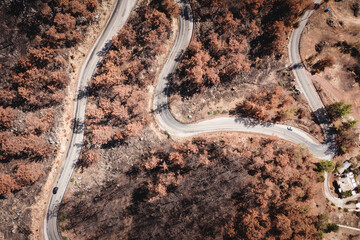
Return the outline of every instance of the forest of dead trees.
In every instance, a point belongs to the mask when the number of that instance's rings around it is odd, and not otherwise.
[[[0,39],[0,62],[1,66],[0,105],[0,197],[19,190],[24,186],[31,184],[45,174],[43,170],[42,161],[54,153],[56,147],[48,139],[53,137],[57,122],[55,118],[57,111],[61,108],[66,88],[70,82],[68,49],[81,41],[86,28],[94,19],[94,12],[98,4],[97,0],[66,1],[60,0],[34,0],[28,1],[20,0],[18,1],[1,1],[0,6],[0,16],[2,21]]]
[[[321,185],[317,180],[312,158],[307,151],[277,139],[251,137],[241,141],[237,135],[223,137],[197,138],[180,143],[169,141],[155,141],[150,151],[145,146],[132,153],[140,155],[131,165],[124,163],[124,150],[119,149],[122,155],[110,164],[122,166],[113,177],[95,185],[83,196],[75,191],[73,197],[65,202],[59,211],[65,213],[66,219],[62,224],[65,236],[71,232],[76,237],[85,239],[108,238],[116,237],[126,239],[197,239],[214,238],[237,239],[318,239],[321,234],[318,230],[318,212],[313,202],[314,194]],[[92,226],[92,231],[88,230],[86,226]]]
[[[121,233],[131,239],[151,237],[158,238],[204,237],[223,236],[229,239],[264,239],[271,237],[282,239],[311,239],[317,237],[316,218],[307,207],[313,195],[314,175],[310,156],[301,149],[291,146],[284,149],[279,140],[251,138],[246,142],[231,145],[235,140],[222,139],[211,141],[198,138],[183,144],[167,143],[167,149],[156,149],[140,156],[136,165],[119,173],[119,179],[90,192],[93,201],[75,201],[66,206],[69,218],[66,229],[75,229],[92,222],[93,228],[85,233],[89,239],[117,235],[124,227],[128,230]],[[0,29],[1,51],[8,48],[11,61],[1,59],[0,110],[0,196],[7,197],[46,174],[41,161],[54,153],[55,148],[47,138],[56,127],[55,108],[61,106],[64,96],[64,90],[70,81],[67,49],[81,42],[86,26],[94,20],[94,12],[98,4],[96,0],[67,1],[63,0],[2,1],[1,15],[5,20]],[[146,109],[149,99],[147,87],[154,82],[157,57],[165,52],[164,44],[171,34],[171,19],[179,14],[179,10],[172,0],[152,0],[140,5],[133,16],[114,39],[111,47],[89,87],[89,100],[86,112],[86,137],[79,165],[85,168],[100,158],[99,148],[110,150],[124,143],[131,137],[139,137],[150,120]],[[201,91],[203,87],[220,84],[234,79],[243,71],[248,71],[256,57],[281,53],[287,33],[301,11],[310,5],[311,1],[248,0],[239,2],[214,0],[191,0],[195,18],[202,26],[181,60],[177,76],[185,78],[181,83],[176,77],[173,86],[182,90]],[[101,220],[97,211],[116,215]],[[125,203],[119,207],[118,198],[124,197]],[[16,47],[16,38],[21,39],[20,47]],[[130,218],[136,220],[128,227]],[[162,228],[157,228],[152,224],[161,224]]]
[[[0,117],[0,219],[0,238],[11,239],[28,239],[31,234],[31,224],[35,221],[31,208],[44,186],[45,179],[59,147],[57,136],[63,112],[63,102],[70,79],[69,73],[73,70],[69,63],[69,49],[75,47],[82,41],[88,26],[95,22],[95,11],[98,6],[97,0],[76,0],[72,1],[62,0],[5,0],[0,2]]]
[[[89,94],[89,101],[86,112],[86,138],[82,156],[79,162],[79,166],[87,166],[98,159],[99,154],[97,152],[99,148],[110,148],[115,147],[123,143],[130,137],[141,137],[142,129],[147,126],[150,120],[150,116],[146,109],[150,100],[148,93],[148,86],[154,82],[156,73],[153,69],[158,66],[157,57],[167,51],[164,47],[165,41],[170,37],[171,27],[171,18],[176,19],[179,13],[178,5],[169,0],[163,1],[153,0],[147,5],[143,2],[135,11],[134,16],[130,17],[128,22],[113,39],[111,48],[100,65],[99,69],[94,78],[91,82],[88,90]]]
[[[277,59],[283,54],[285,47],[286,39],[291,27],[305,10],[313,5],[312,0],[265,0],[251,0],[241,1],[219,0],[190,0],[195,22],[195,34],[179,65],[177,72],[171,85],[171,93],[180,93],[181,97],[189,96],[204,91],[207,87],[216,86],[222,83],[229,82],[239,77],[244,73],[248,72],[258,59],[275,55]]]
[[[228,239],[265,239],[271,237],[282,239],[317,239],[319,235],[316,225],[318,218],[309,207],[316,179],[311,159],[308,153],[294,146],[283,147],[282,143],[277,140],[251,138],[245,143],[238,142],[234,139],[223,139],[212,141],[199,138],[183,143],[161,143],[162,147],[140,153],[137,162],[127,169],[123,167],[117,171],[115,179],[109,179],[92,189],[83,198],[81,192],[75,192],[71,201],[66,201],[60,211],[67,217],[61,225],[65,235],[68,230],[79,237],[87,239],[102,237],[110,238],[117,237],[133,239],[150,238],[200,238],[222,236]],[[141,137],[149,121],[146,109],[148,99],[146,87],[154,82],[154,74],[149,70],[157,64],[153,61],[158,54],[164,53],[162,46],[169,33],[170,19],[159,9],[140,6],[135,14],[113,40],[113,45],[107,54],[89,88],[89,101],[86,114],[86,141],[79,166],[86,167],[91,165],[106,153],[114,158],[109,162],[121,164],[123,154],[122,149],[131,136]],[[269,105],[292,105],[293,99],[287,99],[278,88],[274,95],[267,93],[272,100]],[[190,47],[191,54],[196,55],[199,48],[195,42]],[[150,41],[144,41],[143,31],[150,32]],[[154,16],[162,21],[155,25],[151,23]],[[197,54],[195,62],[205,57]],[[121,157],[117,158],[116,151],[121,151]],[[91,231],[86,230],[87,225],[93,226]]]
[[[1,136],[0,157],[3,164],[16,160],[39,161],[54,152],[55,148],[47,141],[46,134],[54,129],[55,121],[53,108],[61,105],[64,95],[64,88],[70,83],[67,48],[72,47],[82,40],[86,25],[94,21],[93,13],[98,4],[96,0],[69,1],[53,0],[43,1],[34,0],[30,1],[5,1],[1,3],[3,19],[1,43],[8,52],[13,61],[6,62],[1,69],[2,77],[0,91]],[[130,136],[138,136],[148,120],[144,110],[148,97],[144,93],[147,86],[153,82],[154,75],[150,68],[154,66],[155,57],[165,52],[163,44],[170,34],[170,17],[175,17],[180,13],[177,5],[171,0],[153,0],[145,7],[139,8],[139,17],[123,28],[114,40],[110,51],[89,88],[90,102],[87,111],[87,141],[91,144],[106,147],[120,143]],[[192,91],[197,91],[204,87],[218,84],[230,80],[241,72],[250,68],[251,59],[266,54],[281,53],[281,48],[291,24],[301,12],[309,5],[309,1],[255,1],[236,3],[229,1],[210,0],[191,1],[196,21],[202,24],[200,31],[190,45],[180,65],[178,76],[186,75],[182,84],[175,80],[172,85],[175,89],[180,85]],[[14,46],[16,42],[16,37],[23,40],[18,49]],[[17,178],[8,168],[6,178]],[[83,159],[94,159],[98,154],[89,154]],[[4,188],[2,194],[11,192],[10,188]],[[280,15],[281,10],[286,13]],[[25,122],[25,127],[20,125]]]
[[[287,86],[275,86],[275,87],[264,89],[253,93],[243,101],[238,104],[233,112],[239,116],[249,118],[262,122],[270,122],[274,123],[279,122],[284,122],[289,120],[293,120],[297,124],[304,130],[319,138],[322,136],[322,131],[320,127],[317,123],[316,117],[312,114],[310,114],[307,108],[302,106],[302,101],[298,94],[294,91],[287,90]]]

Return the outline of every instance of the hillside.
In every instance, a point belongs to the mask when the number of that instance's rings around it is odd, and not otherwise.
[[[266,1],[191,0],[191,5],[195,24],[193,37],[189,47],[184,53],[183,58],[179,60],[179,64],[170,86],[170,100],[171,112],[179,121],[188,123],[211,117],[216,114],[227,115],[249,98],[254,94],[260,94],[265,91],[271,91],[277,86],[283,86],[284,95],[291,96],[294,100],[297,110],[303,111],[307,117],[301,120],[295,115],[290,116],[286,119],[281,119],[281,123],[290,120],[286,123],[305,129],[309,132],[315,131],[309,128],[315,125],[310,109],[302,95],[296,95],[292,73],[285,68],[289,63],[287,56],[288,39],[292,28],[298,24],[298,18],[308,9],[313,7],[312,1],[274,1],[270,0]]]
[[[314,196],[321,193],[321,183],[316,181],[313,160],[306,151],[277,139],[250,137],[240,137],[236,134],[219,137],[218,135],[207,138],[199,137],[179,143],[154,138],[153,132],[145,131],[142,136],[142,142],[134,139],[127,144],[103,151],[101,159],[82,173],[76,173],[60,210],[60,226],[64,236],[77,239],[119,238],[124,239],[194,239],[215,238],[238,239],[268,239],[272,237],[282,239],[317,239],[317,220],[321,209],[317,206],[324,200],[321,196],[314,200]]]
[[[27,1],[23,0],[13,1],[0,1],[0,17],[2,21],[0,29],[0,168],[0,201],[1,217],[0,238],[11,239],[27,239],[40,229],[33,229],[33,224],[43,215],[33,211],[33,206],[38,204],[52,166],[58,164],[60,153],[66,146],[66,126],[65,119],[69,120],[66,111],[71,111],[71,107],[66,108],[65,103],[73,95],[68,93],[76,83],[77,66],[74,62],[81,62],[85,55],[79,51],[79,45],[90,41],[86,31],[96,31],[104,21],[109,13],[103,14],[110,1],[103,1],[99,3],[95,0],[67,1],[50,0],[46,1],[35,0]],[[40,208],[45,206],[42,201]],[[78,50],[75,54],[74,49]]]

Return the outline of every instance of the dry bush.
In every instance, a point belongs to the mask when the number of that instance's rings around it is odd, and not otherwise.
[[[312,67],[311,74],[314,74],[322,72],[326,69],[325,68],[333,66],[335,64],[335,60],[334,57],[330,56],[327,56],[322,59],[318,60]]]
[[[21,187],[16,181],[13,177],[7,174],[0,174],[0,195],[7,194],[13,192],[13,191],[21,189]]]
[[[283,121],[291,118],[298,115],[298,118],[302,118],[306,116],[303,109],[298,109],[294,106],[295,102],[293,98],[285,93],[282,87],[277,86],[272,90],[267,90],[253,94],[247,99],[242,103],[238,105],[236,109],[236,113],[242,115],[250,117],[256,120],[265,121]]]
[[[30,185],[31,184],[38,180],[40,177],[44,176],[43,168],[42,164],[33,162],[29,163],[22,163],[17,166],[16,175],[15,173],[16,179],[16,181],[22,186]]]

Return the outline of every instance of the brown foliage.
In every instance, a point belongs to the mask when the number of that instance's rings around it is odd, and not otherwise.
[[[167,16],[168,18],[172,17],[173,18],[178,18],[179,14],[180,13],[178,4],[171,0],[154,0],[151,5],[155,8],[162,12],[164,12]]]
[[[91,143],[90,148],[110,148],[121,144],[128,139],[132,137],[141,137],[143,129],[149,123],[149,116],[146,109],[148,103],[147,86],[153,82],[155,76],[153,69],[157,63],[153,60],[159,55],[164,53],[162,45],[169,36],[170,28],[170,18],[172,14],[176,14],[176,7],[172,1],[152,1],[147,6],[144,2],[136,11],[136,17],[130,18],[128,23],[120,30],[118,35],[113,38],[113,45],[106,55],[89,88],[90,100],[86,112],[87,119],[86,124],[88,131],[86,134],[88,143]],[[164,13],[165,9],[171,12]]]
[[[54,112],[51,111],[49,112],[40,118],[35,115],[36,114],[31,113],[27,114],[24,120],[26,131],[33,134],[39,135],[47,131],[53,126],[54,122],[54,116],[53,118]]]
[[[44,138],[31,134],[27,136],[17,136],[10,132],[0,132],[0,160],[4,160],[8,161],[14,157],[18,158],[19,157],[27,157],[35,159],[39,159],[47,157],[53,150],[51,146],[46,142]]]
[[[92,19],[92,13],[97,5],[97,0],[81,1],[60,1],[54,0],[43,3],[38,0],[21,3],[25,6],[19,6],[18,10],[25,12],[22,14],[18,13],[20,18],[15,21],[21,21],[19,35],[23,31],[29,35],[35,34],[29,38],[35,39],[26,45],[25,54],[19,58],[16,65],[8,68],[11,73],[2,80],[2,87],[0,90],[8,93],[9,98],[1,98],[0,105],[28,110],[32,110],[60,104],[62,100],[62,90],[66,87],[69,82],[69,77],[67,73],[63,71],[67,64],[65,59],[58,61],[64,56],[64,52],[57,50],[60,48],[65,48],[73,46],[82,38],[80,31],[84,32],[86,23]],[[11,26],[12,22],[5,23]],[[12,31],[7,34],[14,34]],[[39,11],[34,11],[34,9],[39,9]],[[62,56],[58,56],[60,52]]]
[[[297,114],[300,119],[303,116],[302,111],[299,111],[292,113],[293,103],[294,105],[294,99],[286,94],[281,86],[277,86],[272,90],[267,90],[253,94],[247,99],[242,103],[237,106],[236,111],[237,113],[242,115],[249,116],[257,120],[264,121],[283,121],[288,119],[291,114]]]
[[[38,179],[44,175],[42,164],[33,162],[29,163],[22,163],[17,166],[16,175],[15,173],[16,179],[16,181],[22,186],[31,184],[38,180]]]
[[[234,1],[226,0],[190,0],[195,20],[200,26],[194,29],[195,35],[189,47],[185,52],[180,62],[178,69],[171,86],[171,92],[178,93],[182,96],[191,96],[196,93],[201,92],[208,87],[240,79],[249,71],[251,63],[255,63],[257,58],[263,58],[270,55],[281,55],[284,51],[287,36],[292,24],[303,11],[312,4],[312,0],[279,0],[265,0],[267,1],[257,0]]]
[[[341,126],[337,128],[336,141],[336,145],[338,150],[338,154],[342,155],[350,152],[359,145],[359,137],[355,130],[354,132],[354,127],[356,123],[356,121],[355,121],[353,126],[349,125],[349,122],[343,122]]]
[[[119,238],[146,239],[150,238],[169,239],[212,239],[216,238],[237,239],[316,239],[316,229],[317,217],[310,212],[304,210],[311,203],[314,189],[321,186],[316,185],[311,158],[307,152],[276,139],[253,138],[241,143],[237,137],[222,137],[216,140],[209,140],[198,138],[182,143],[161,143],[161,147],[147,151],[139,150],[140,156],[126,173],[119,172],[117,176],[119,180],[114,180],[113,184],[104,183],[99,191],[98,184],[90,193],[94,201],[80,201],[76,199],[64,208],[70,220],[65,224],[76,232],[79,238],[95,238],[99,236],[110,238],[115,234]],[[91,231],[83,231],[82,227],[90,224],[95,228]],[[109,226],[109,218],[116,215],[118,220]],[[131,218],[132,222],[127,224],[126,231],[123,227]],[[104,218],[99,212],[108,214]],[[203,164],[205,158],[208,164]]]
[[[96,128],[92,130],[93,138],[92,136],[91,142],[95,144],[106,144],[111,140],[114,135],[114,131],[111,126],[96,126]]]
[[[4,108],[0,106],[0,129],[8,129],[12,127],[13,126],[13,122],[16,118],[16,111],[10,107]]]
[[[56,24],[56,28],[59,33],[63,32],[63,33],[68,31],[71,30],[75,29],[76,21],[76,19],[68,13],[66,14],[58,13],[55,15],[54,22]]]
[[[99,160],[100,156],[98,152],[94,150],[91,150],[84,153],[82,153],[81,157],[79,159],[77,164],[81,167],[84,168],[84,167],[88,167],[95,162],[97,162]]]
[[[14,178],[7,174],[0,174],[0,195],[7,194],[12,192],[21,188],[19,184],[18,184]]]

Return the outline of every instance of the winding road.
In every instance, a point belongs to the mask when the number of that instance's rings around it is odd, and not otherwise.
[[[184,124],[176,120],[169,111],[168,104],[168,87],[170,83],[172,73],[176,70],[177,60],[185,50],[191,40],[193,29],[193,18],[190,4],[183,0],[175,0],[179,5],[181,12],[179,20],[179,32],[172,50],[160,74],[153,101],[153,107],[158,125],[165,131],[172,135],[179,137],[185,137],[207,132],[224,131],[234,131],[255,133],[275,136],[292,142],[296,144],[304,144],[317,158],[326,159],[330,159],[333,155],[332,149],[330,144],[322,144],[315,141],[310,135],[303,131],[293,127],[292,131],[288,130],[288,126],[280,124],[263,123],[244,118],[228,117],[223,117],[190,124]],[[58,210],[76,165],[76,162],[80,154],[84,136],[83,127],[87,97],[86,90],[88,83],[95,71],[98,63],[107,49],[111,44],[111,39],[125,23],[137,1],[133,0],[118,0],[111,16],[105,28],[97,41],[94,45],[81,69],[77,91],[77,98],[75,102],[74,119],[76,119],[71,140],[65,160],[54,187],[58,187],[57,193],[51,195],[44,223],[44,229],[45,239],[62,239],[59,233],[57,220]],[[326,117],[322,103],[313,86],[306,72],[303,68],[293,68],[297,83],[307,99],[312,109],[317,115],[326,133],[328,128]],[[289,49],[289,53],[292,66],[296,65],[301,66],[301,60],[299,52],[299,45],[301,33],[312,11],[308,11],[301,19],[300,27],[293,32],[290,42]]]
[[[292,142],[298,144],[304,144],[317,158],[326,159],[330,159],[333,155],[329,144],[323,144],[315,142],[312,137],[302,130],[295,128],[292,131],[288,130],[288,126],[279,124],[264,123],[244,118],[236,117],[222,117],[191,124],[184,124],[176,120],[172,115],[168,107],[168,94],[167,90],[171,80],[171,75],[175,70],[177,65],[177,61],[188,45],[191,39],[193,27],[191,8],[190,4],[183,1],[177,1],[180,7],[181,13],[179,20],[179,32],[174,46],[160,74],[153,102],[153,108],[156,114],[156,118],[159,125],[163,130],[177,137],[185,137],[207,132],[224,131],[234,131],[255,133],[275,136]],[[304,69],[294,69],[296,78],[301,90],[305,93],[306,98],[308,99],[313,110],[319,112],[324,108],[321,101],[313,87],[311,81],[308,77]],[[301,32],[306,23],[308,16],[313,12],[308,10],[301,20],[301,27],[295,31],[291,39],[289,49],[292,64],[300,63],[299,45]],[[320,119],[324,119],[323,114],[319,114]]]

